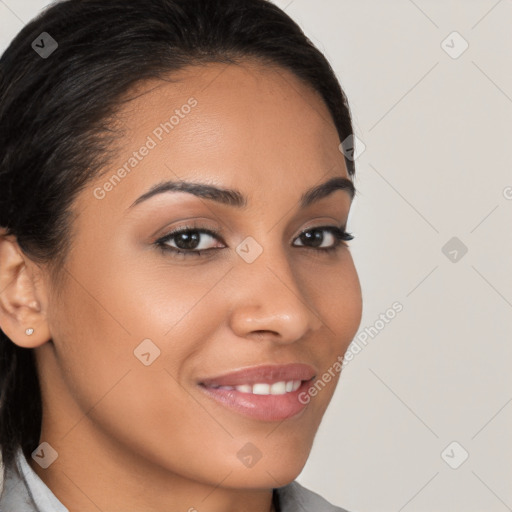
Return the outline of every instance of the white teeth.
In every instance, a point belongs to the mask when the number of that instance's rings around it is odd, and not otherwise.
[[[286,393],[286,382],[282,381],[275,383],[271,385],[270,389],[270,393],[274,395],[281,395]]]
[[[261,395],[266,395],[270,394],[270,385],[268,384],[262,383],[258,383],[253,385],[253,389],[251,393]]]
[[[218,389],[234,389],[239,392],[260,395],[281,395],[290,392],[296,391],[300,386],[302,381],[298,380],[296,381],[280,381],[272,384],[262,383],[257,383],[253,385],[246,384],[233,387],[229,386],[222,386]]]

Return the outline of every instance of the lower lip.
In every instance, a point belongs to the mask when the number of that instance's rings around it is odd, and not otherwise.
[[[304,404],[299,401],[299,395],[307,390],[310,385],[310,381],[304,381],[296,391],[290,392],[280,395],[260,395],[240,392],[234,389],[230,390],[210,388],[200,385],[200,388],[209,396],[221,404],[241,414],[258,420],[267,421],[282,421],[295,416],[302,412],[308,404]]]

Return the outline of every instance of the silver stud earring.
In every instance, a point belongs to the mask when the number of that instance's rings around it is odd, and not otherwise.
[[[28,335],[32,335],[34,331],[34,329],[32,328],[27,328],[25,332],[27,336]]]

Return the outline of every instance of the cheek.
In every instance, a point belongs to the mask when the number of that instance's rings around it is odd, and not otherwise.
[[[116,318],[120,319],[132,336],[141,339],[154,337],[165,342],[173,338],[183,322],[190,324],[190,318],[193,316],[199,330],[208,317],[202,310],[205,303],[214,303],[210,295],[215,295],[215,287],[232,266],[230,262],[219,262],[215,264],[193,264],[193,257],[189,259],[192,263],[184,264],[182,260],[177,260],[165,255],[154,257],[160,253],[152,253],[125,262],[121,271],[109,273],[108,280],[109,291],[106,300]]]
[[[359,278],[350,252],[345,248],[338,266],[323,269],[319,268],[311,272],[304,272],[302,279],[306,284],[311,302],[324,324],[326,334],[331,336],[332,343],[330,345],[337,354],[344,350],[352,340],[358,330],[362,316],[362,296]]]
[[[310,276],[311,287],[315,291],[312,295],[312,301],[318,314],[322,320],[324,336],[317,336],[314,342],[309,347],[310,356],[321,362],[319,366],[320,371],[316,381],[316,388],[311,396],[311,403],[318,407],[320,417],[328,406],[341,376],[343,356],[356,334],[362,318],[362,296],[359,278],[350,253],[347,249],[343,254],[342,262],[336,271],[316,272],[314,281]]]
[[[49,307],[51,314],[49,321],[57,352],[59,368],[81,411],[89,411],[107,393],[118,398],[111,407],[110,417],[124,418],[127,412],[122,409],[143,411],[149,422],[159,419],[152,412],[162,410],[162,402],[156,408],[155,395],[162,393],[161,398],[180,395],[180,388],[166,370],[179,380],[187,377],[203,342],[211,337],[217,324],[222,322],[223,298],[214,292],[215,285],[230,268],[217,265],[190,267],[144,261],[144,256],[132,261],[113,251],[109,255],[89,252],[87,264],[77,259],[68,263],[69,278],[61,294]],[[180,405],[169,400],[167,407]]]
[[[48,318],[55,348],[56,358],[63,380],[68,387],[82,412],[90,409],[124,374],[133,362],[133,346],[135,340],[127,328],[123,317],[117,315],[112,306],[115,302],[115,296],[109,297],[104,291],[110,287],[105,283],[100,294],[94,282],[74,273],[70,279],[64,293],[60,296],[57,303],[50,304],[49,310],[51,314]]]
[[[59,329],[53,329],[57,356],[58,370],[71,399],[67,443],[82,442],[93,425],[112,439],[179,473],[190,472],[190,478],[205,471],[194,463],[185,463],[191,453],[210,453],[215,445],[214,456],[222,460],[226,432],[183,387],[180,374],[187,374],[189,359],[197,353],[195,342],[212,334],[199,319],[206,312],[201,309],[202,303],[192,307],[197,298],[203,296],[198,282],[194,288],[177,281],[140,287],[127,272],[123,279],[111,278],[108,282],[88,280],[87,292],[72,279],[58,303],[52,309],[54,316],[49,322]],[[143,339],[152,339],[161,354],[153,360],[155,348],[148,344],[136,357],[134,352]],[[240,446],[233,442],[231,459],[238,463],[235,455]],[[146,351],[152,364],[144,365]],[[136,301],[132,300],[138,291],[144,294]],[[169,294],[163,294],[164,284],[168,284]],[[213,455],[208,460],[209,465],[216,464]],[[124,283],[124,289],[111,285]],[[172,293],[180,287],[185,293]],[[166,337],[162,334],[173,327]],[[148,292],[156,289],[155,296]],[[64,402],[59,398],[59,406]]]

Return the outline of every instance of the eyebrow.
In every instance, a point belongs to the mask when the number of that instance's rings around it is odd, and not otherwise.
[[[137,199],[130,205],[129,209],[159,194],[171,192],[185,192],[190,194],[226,205],[242,209],[247,206],[247,199],[240,191],[233,189],[226,189],[207,184],[181,181],[166,181],[157,184]],[[300,200],[300,207],[305,208],[315,202],[324,198],[338,190],[342,190],[348,192],[351,200],[354,198],[356,191],[355,187],[349,178],[341,177],[334,177],[325,182],[310,189],[303,193]]]

